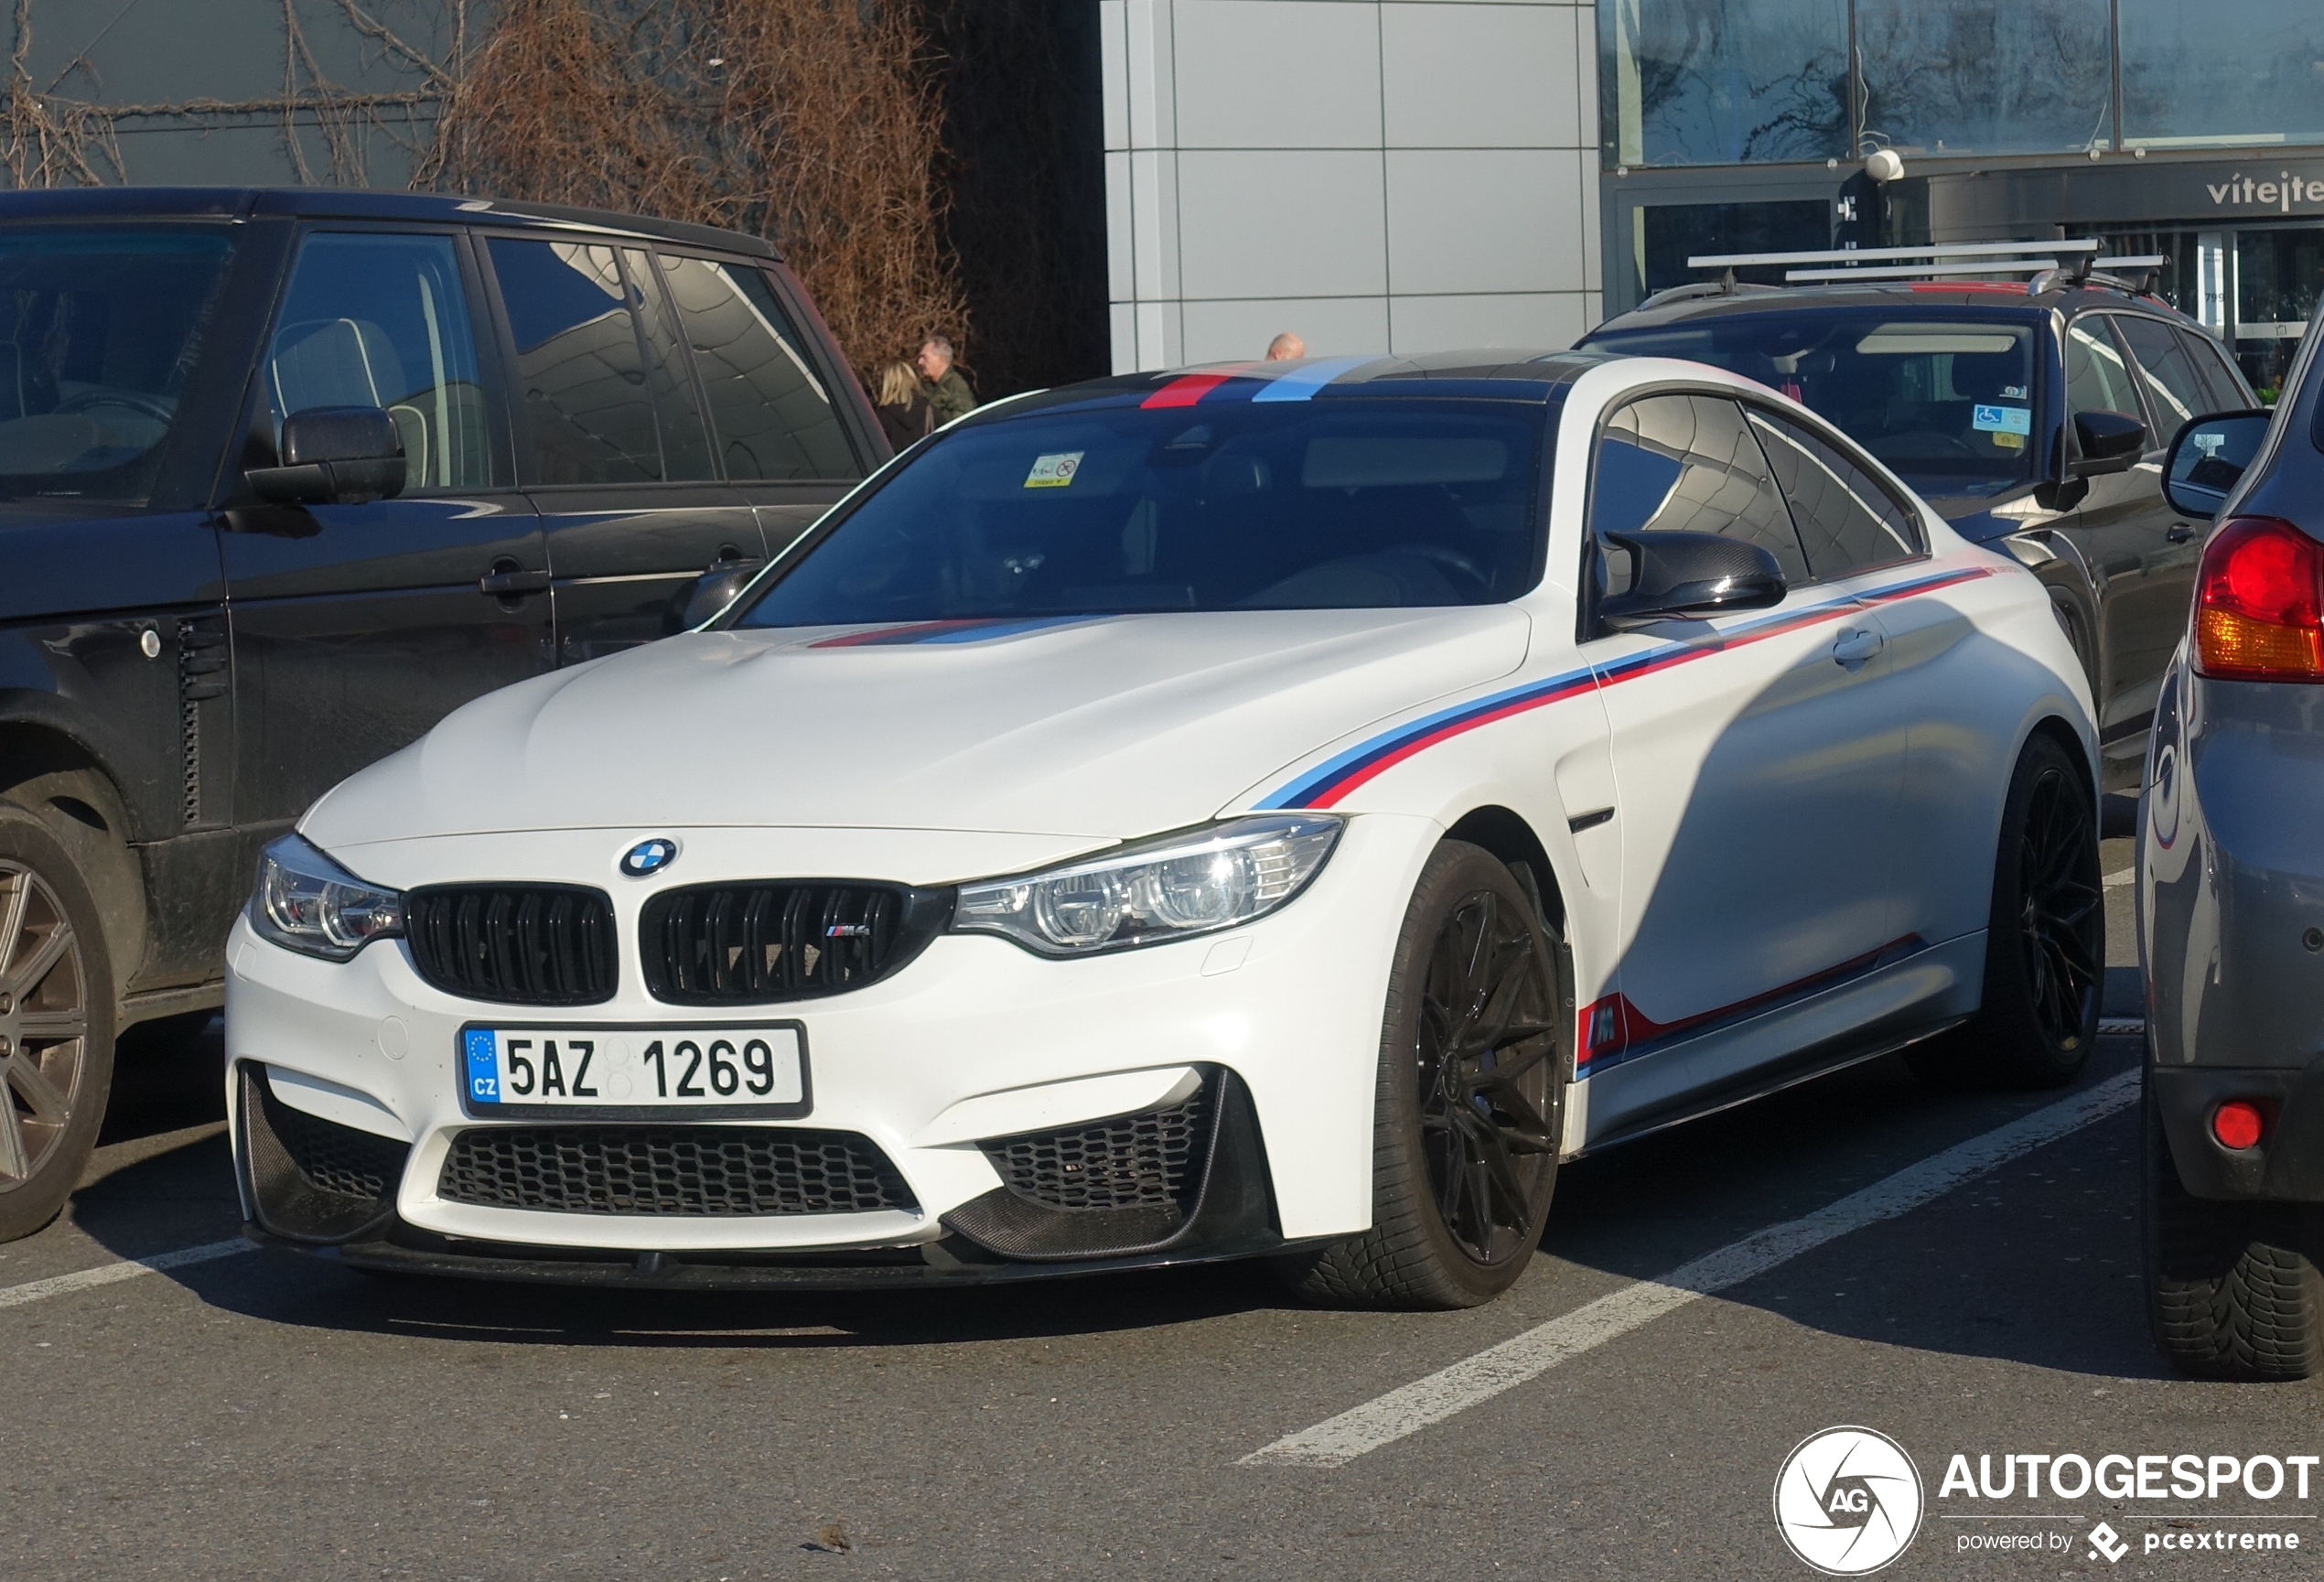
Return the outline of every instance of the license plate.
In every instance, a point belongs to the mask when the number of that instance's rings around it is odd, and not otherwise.
[[[709,1025],[508,1027],[472,1025],[462,1029],[463,1104],[470,1114],[505,1117],[584,1112],[608,1118],[801,1116],[811,1107],[804,1030],[793,1022],[748,1026]]]

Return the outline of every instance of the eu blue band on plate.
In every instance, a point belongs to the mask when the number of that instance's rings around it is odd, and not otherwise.
[[[497,1089],[498,1071],[494,1034],[490,1029],[469,1028],[464,1035],[465,1055],[470,1098],[475,1102],[496,1103],[500,1100]]]
[[[1975,404],[1973,409],[1973,426],[1976,431],[2029,436],[2031,424],[2030,408],[2001,405]]]

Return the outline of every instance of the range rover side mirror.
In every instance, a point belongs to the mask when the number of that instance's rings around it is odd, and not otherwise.
[[[2206,521],[2214,518],[2257,452],[2274,414],[2266,410],[2248,409],[2196,417],[2180,427],[2165,457],[2161,486],[2166,500],[2174,511]]]
[[[390,413],[375,406],[307,407],[285,418],[279,448],[281,466],[249,469],[245,475],[251,490],[263,500],[282,504],[359,503],[400,495],[407,479],[403,441]]]
[[[1718,534],[1681,531],[1645,533],[1606,532],[1602,537],[1630,554],[1635,570],[1629,589],[1598,600],[1598,616],[1612,626],[1630,626],[1667,618],[1700,618],[1727,611],[1765,608],[1781,601],[1787,589],[1781,567],[1772,554],[1756,544]]]
[[[2080,455],[2070,469],[2070,476],[2085,478],[2126,471],[2146,450],[2147,436],[2144,423],[2136,417],[2117,412],[2100,410],[2075,413],[2073,422]]]

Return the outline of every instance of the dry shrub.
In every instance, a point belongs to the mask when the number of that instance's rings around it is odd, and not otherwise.
[[[935,181],[942,124],[927,42],[908,7],[848,0],[505,0],[481,46],[456,74],[433,147],[414,185],[655,215],[770,235],[805,282],[850,360],[866,368],[908,354],[931,332],[966,344],[967,315],[955,268],[941,242],[942,199]]]

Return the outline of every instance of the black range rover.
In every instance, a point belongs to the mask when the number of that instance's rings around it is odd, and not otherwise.
[[[706,613],[889,453],[871,409],[802,290],[766,242],[705,228],[522,204],[350,191],[120,188],[0,194],[0,1241],[45,1224],[77,1179],[101,1122],[119,1029],[218,1004],[223,942],[262,846],[324,791],[487,690],[659,637]]]
[[[2092,683],[2109,791],[2134,788],[2164,673],[2185,629],[2203,524],[2173,509],[2160,490],[2160,461],[2178,431],[2195,414],[2256,406],[2250,386],[2216,340],[2163,302],[2104,276],[2052,269],[2025,284],[1924,280],[1777,287],[1704,283],[1668,290],[1593,330],[1578,344],[1596,350],[1690,359],[1728,369],[1783,392],[1836,423],[1911,485],[1965,537],[2014,555],[2041,578]]]

